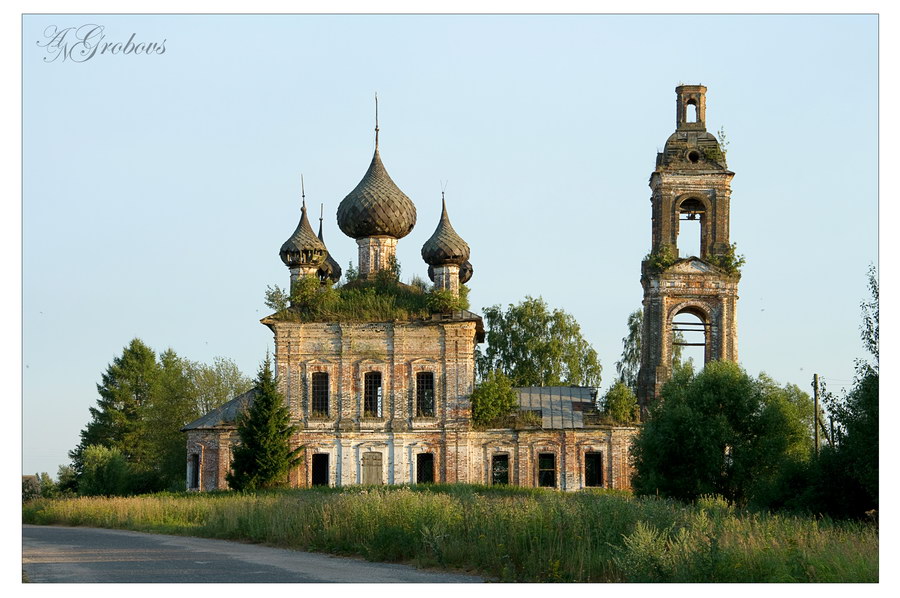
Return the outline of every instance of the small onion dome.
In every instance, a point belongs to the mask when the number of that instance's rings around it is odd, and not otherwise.
[[[333,258],[330,253],[328,253],[324,262],[317,272],[319,276],[323,281],[327,278],[329,278],[334,282],[338,282],[340,279],[342,274],[342,270],[339,264]],[[322,221],[320,217],[320,225],[318,235],[318,239],[324,244]]]
[[[446,204],[442,196],[442,213],[438,225],[433,234],[425,243],[422,248],[421,253],[423,260],[431,266],[438,266],[450,264],[462,265],[468,260],[470,252],[469,245],[454,231],[447,214]]]
[[[337,220],[341,231],[352,238],[358,239],[376,236],[387,236],[401,239],[411,232],[416,222],[416,210],[414,204],[397,186],[388,174],[383,164],[376,144],[375,152],[369,168],[360,182],[341,202],[337,211]]]
[[[460,266],[459,275],[460,283],[464,284],[471,280],[474,270],[471,262],[467,261]],[[433,283],[435,279],[434,266],[429,265],[427,272],[429,278]]]
[[[306,206],[304,201],[301,211],[301,220],[293,234],[282,246],[280,250],[280,256],[282,260],[288,267],[307,266],[318,266],[325,262],[327,255],[327,250],[323,242],[317,237],[312,229],[307,216]]]

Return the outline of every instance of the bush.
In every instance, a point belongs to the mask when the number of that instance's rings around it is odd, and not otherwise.
[[[608,391],[603,399],[604,402],[603,413],[615,422],[622,424],[627,424],[637,421],[639,416],[639,409],[636,396],[629,386],[621,381],[617,381]]]
[[[676,262],[678,258],[676,251],[670,245],[661,245],[656,253],[651,252],[647,254],[644,259],[647,264],[648,269],[652,272],[659,273],[665,270]]]
[[[499,370],[494,370],[487,375],[475,389],[471,397],[473,421],[478,425],[487,426],[499,419],[509,415],[518,408],[518,397],[512,386],[510,379]]]
[[[118,449],[113,449],[100,445],[90,445],[83,451],[83,471],[78,482],[78,490],[80,494],[90,496],[112,496],[128,494],[131,490],[131,472],[129,466],[124,457]]]
[[[705,259],[707,262],[720,268],[729,274],[735,276],[740,274],[740,270],[746,261],[744,256],[736,253],[736,244],[732,243],[724,253],[718,254],[708,254]]]

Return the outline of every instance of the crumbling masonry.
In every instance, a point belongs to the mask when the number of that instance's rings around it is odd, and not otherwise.
[[[658,395],[662,386],[672,375],[673,346],[676,332],[685,329],[673,323],[676,316],[685,312],[699,318],[698,330],[702,331],[705,362],[716,360],[738,361],[736,308],[739,273],[721,266],[733,252],[729,237],[731,180],[735,174],[727,169],[724,153],[716,137],[706,130],[706,87],[699,85],[683,85],[676,88],[676,131],[668,138],[663,152],[657,154],[656,167],[650,178],[652,213],[652,236],[651,255],[642,263],[643,309],[643,326],[641,365],[638,380],[638,398],[644,409]],[[680,223],[689,220],[700,220],[700,255],[677,260]]]

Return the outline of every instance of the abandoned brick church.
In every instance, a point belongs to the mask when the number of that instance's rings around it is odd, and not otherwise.
[[[482,318],[471,311],[459,310],[400,321],[305,321],[268,316],[260,321],[275,333],[275,373],[297,430],[292,444],[303,447],[304,459],[289,477],[292,486],[449,482],[551,487],[570,491],[589,487],[630,488],[629,446],[637,427],[605,424],[594,409],[597,389],[578,387],[534,387],[517,389],[521,409],[536,414],[507,428],[481,429],[472,426],[470,396],[475,386],[475,348],[485,339]],[[705,128],[705,87],[679,86],[677,93],[677,129],[667,142],[651,177],[653,226],[651,254],[677,247],[679,218],[701,219],[701,257],[684,258],[657,270],[643,264],[644,312],[639,398],[646,405],[670,375],[675,314],[688,312],[700,319],[707,359],[736,359],[736,280],[715,264],[714,256],[727,252],[731,171],[727,170],[718,142]],[[416,207],[387,174],[379,152],[377,123],[374,155],[365,176],[337,207],[337,222],[342,232],[357,241],[360,279],[370,279],[393,265],[398,241],[410,233],[416,223]],[[252,389],[184,427],[187,438],[187,486],[197,490],[225,489],[236,432],[235,417],[254,399]],[[453,230],[445,203],[435,232],[422,246],[422,256],[435,287],[456,296],[473,275],[469,245]],[[299,225],[279,251],[293,282],[308,276],[338,280],[342,273],[323,242],[321,219],[318,236],[312,229],[303,203]]]

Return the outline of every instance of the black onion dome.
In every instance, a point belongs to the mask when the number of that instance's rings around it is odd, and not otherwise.
[[[422,248],[421,253],[423,260],[430,265],[435,266],[450,264],[462,265],[468,260],[470,252],[468,244],[456,233],[451,224],[448,217],[445,202],[442,197],[442,212],[440,220],[434,233],[425,243]]]
[[[369,168],[360,182],[341,202],[337,211],[337,219],[340,230],[350,237],[357,239],[375,236],[387,236],[399,239],[404,237],[411,232],[416,222],[416,210],[414,204],[396,185],[387,172],[382,162],[377,146]]]
[[[324,244],[314,233],[307,216],[305,201],[301,210],[301,219],[296,229],[289,239],[283,244],[280,250],[280,256],[282,260],[288,267],[292,267],[304,265],[309,266],[318,266],[325,262],[327,255],[327,250]]]
[[[319,269],[318,273],[321,279],[329,278],[333,281],[336,282],[340,280],[342,274],[342,270],[339,264],[333,258],[329,252],[326,257],[325,261]],[[320,225],[318,235],[318,239],[324,244],[322,221],[320,217]]]

